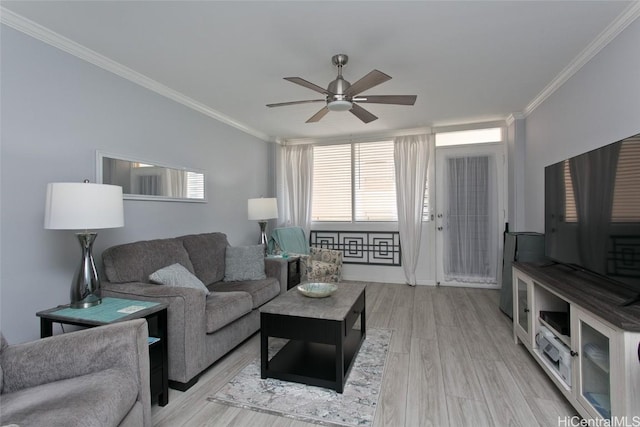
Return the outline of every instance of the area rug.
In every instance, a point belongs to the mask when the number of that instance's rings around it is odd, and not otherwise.
[[[336,426],[371,426],[374,419],[391,338],[391,330],[370,328],[357,356],[346,383],[342,394],[328,389],[272,379],[260,379],[260,358],[247,365],[228,383],[213,396],[208,397],[209,401],[221,403],[323,425]],[[269,353],[274,354],[284,343],[280,341],[270,345]]]

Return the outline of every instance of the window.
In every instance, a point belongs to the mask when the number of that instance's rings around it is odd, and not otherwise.
[[[637,167],[640,162],[640,137],[635,138],[629,138],[623,142],[620,151],[615,184],[612,213],[612,222],[639,222],[638,214],[640,211],[640,199],[638,196],[638,188],[640,188],[640,168]]]
[[[502,128],[497,128],[477,129],[471,130],[447,132],[437,133],[435,137],[435,143],[436,147],[471,144],[498,142],[502,142]]]
[[[354,163],[355,221],[397,221],[397,213],[395,179],[394,150],[393,141],[354,144]]]
[[[383,141],[381,142],[345,144],[314,147],[314,165],[312,215],[312,221],[397,221],[393,141]]]
[[[429,201],[429,184],[428,173],[427,171],[427,176],[425,184],[425,188],[423,200],[423,216],[422,220],[423,222],[427,222],[432,220],[431,215],[432,215],[431,211],[431,207]]]
[[[312,221],[351,221],[352,215],[351,158],[351,147],[348,143],[344,145],[314,146],[313,151],[313,172]]]
[[[637,166],[640,161],[640,138],[629,138],[622,142],[620,149],[615,181],[611,222],[617,223],[632,222],[638,222],[638,212],[640,212],[640,198],[637,197],[637,190],[640,186],[640,170]],[[569,160],[564,160],[564,167],[565,195],[565,222],[578,222],[578,215],[576,206],[572,180],[570,170]]]
[[[205,185],[204,180],[204,174],[195,172],[187,171],[186,175],[187,179],[187,198],[192,199],[205,199],[204,188]]]
[[[565,194],[565,222],[577,222],[577,210],[575,202],[575,197],[573,189],[573,184],[571,176],[570,169],[569,160],[565,160],[563,163],[564,167]]]

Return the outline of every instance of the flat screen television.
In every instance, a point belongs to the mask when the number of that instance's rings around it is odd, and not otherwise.
[[[604,277],[603,284],[615,282],[629,298],[625,305],[640,301],[640,133],[625,139],[545,167],[545,255],[551,260]]]

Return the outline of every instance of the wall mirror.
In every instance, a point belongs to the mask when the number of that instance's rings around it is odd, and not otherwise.
[[[97,152],[96,182],[121,186],[125,199],[200,202],[206,202],[205,181],[205,175],[203,171],[169,166],[137,159],[127,158],[102,152]]]

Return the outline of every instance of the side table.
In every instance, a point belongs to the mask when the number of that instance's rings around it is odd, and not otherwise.
[[[147,319],[149,332],[150,384],[152,401],[156,398],[160,406],[165,406],[168,402],[168,358],[167,325],[167,304],[146,301],[104,297],[101,304],[87,308],[78,309],[63,305],[35,313],[40,318],[41,338],[53,336],[53,323],[90,327],[106,325],[112,323],[141,318]]]
[[[291,289],[291,288],[300,284],[301,277],[300,264],[300,256],[290,256],[286,257],[269,255],[266,257],[270,260],[274,260],[286,264],[287,268],[287,290]]]

